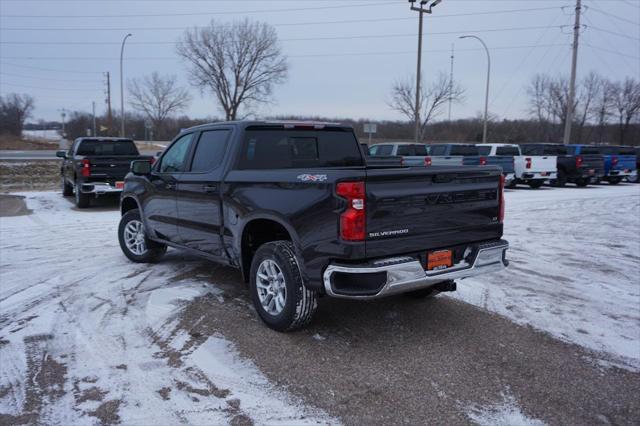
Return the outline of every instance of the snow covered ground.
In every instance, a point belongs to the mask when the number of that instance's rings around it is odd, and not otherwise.
[[[22,134],[25,139],[27,139],[57,141],[61,139],[60,132],[57,130],[23,130]]]
[[[521,190],[509,191],[506,195],[506,212],[505,235],[511,246],[508,255],[510,266],[504,272],[462,281],[451,296],[508,317],[518,323],[531,325],[556,337],[610,355],[599,361],[604,365],[608,363],[634,370],[640,369],[640,185],[611,186],[603,185],[584,189],[572,187],[561,189]]]
[[[118,211],[78,211],[57,193],[25,193],[32,216],[0,217],[0,424],[4,415],[14,416],[7,423],[78,425],[101,422],[131,424],[245,424],[249,422],[298,424],[335,422],[324,413],[307,409],[287,394],[274,388],[249,360],[240,359],[232,345],[221,336],[212,337],[200,345],[193,345],[193,337],[178,326],[180,307],[197,297],[222,297],[219,290],[196,281],[180,278],[190,267],[188,262],[166,262],[152,267],[132,264],[122,255],[117,244],[116,231],[119,215]]]
[[[337,420],[305,405],[268,381],[249,359],[243,359],[222,334],[200,339],[181,324],[181,309],[190,301],[204,296],[225,300],[225,292],[198,279],[196,266],[170,250],[165,261],[152,267],[130,263],[121,253],[115,236],[119,214],[116,209],[75,210],[70,201],[53,192],[25,193],[32,216],[0,217],[0,424],[10,416],[8,423],[91,424],[98,422],[132,424],[208,424],[253,422],[274,424],[333,423]],[[595,357],[603,365],[613,364],[630,369],[640,369],[640,186],[600,187],[509,191],[506,195],[507,209],[506,237],[511,242],[509,269],[505,272],[461,282],[455,297],[601,353]],[[518,402],[507,394],[502,405],[466,407],[469,418],[481,424],[509,423],[539,424],[521,413]]]

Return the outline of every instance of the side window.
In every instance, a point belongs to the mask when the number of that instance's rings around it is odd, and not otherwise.
[[[491,152],[492,147],[490,146],[482,146],[478,147],[479,154],[483,156],[489,156]],[[497,148],[497,155],[504,155],[500,153],[500,148]]]
[[[228,137],[230,130],[213,130],[209,131],[203,131],[200,136],[193,159],[190,172],[207,172],[213,170],[218,167],[221,163],[225,154]]]
[[[421,156],[425,156],[428,155],[427,149],[426,145],[425,145],[419,144],[421,145],[414,145],[415,151],[415,155]]]
[[[378,145],[375,145],[369,148],[369,155],[374,156],[376,155],[378,149]]]
[[[190,145],[193,137],[192,133],[183,136],[176,141],[163,156],[158,170],[162,173],[180,172],[185,170],[185,163],[186,163]]]

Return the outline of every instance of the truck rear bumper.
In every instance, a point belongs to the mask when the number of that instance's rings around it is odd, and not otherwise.
[[[430,287],[444,281],[468,278],[473,276],[504,269],[508,264],[506,257],[506,252],[509,246],[507,241],[499,240],[468,247],[471,251],[470,255],[453,266],[442,271],[426,271],[418,259],[410,256],[382,259],[366,265],[347,265],[329,264],[323,275],[323,282],[326,294],[333,297],[357,299],[371,299]]]
[[[537,180],[541,180],[556,179],[557,177],[557,172],[555,171],[551,171],[547,172],[526,172],[522,174],[522,178],[520,178],[524,181]]]
[[[117,188],[111,185],[107,182],[92,182],[88,183],[84,183],[80,185],[82,193],[89,194],[94,194],[99,195],[109,193],[118,193],[122,192],[122,188]]]

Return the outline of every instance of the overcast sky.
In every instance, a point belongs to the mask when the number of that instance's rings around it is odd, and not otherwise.
[[[185,66],[175,53],[174,43],[186,28],[206,24],[211,20],[230,21],[246,16],[275,25],[290,66],[289,80],[275,90],[274,104],[260,110],[261,115],[305,115],[381,119],[402,119],[386,105],[393,80],[409,77],[415,74],[418,15],[410,11],[407,0],[291,0],[269,1],[213,0],[202,1],[114,0],[0,0],[0,93],[30,93],[36,100],[35,119],[58,119],[60,108],[89,111],[94,100],[99,114],[105,111],[105,71],[111,72],[113,106],[119,108],[119,61],[120,41],[129,31],[133,34],[125,48],[125,80],[157,71],[164,74],[175,74],[183,85],[188,85]],[[535,73],[569,75],[574,0],[445,0],[426,16],[423,50],[423,79],[428,85],[441,71],[449,73],[451,45],[455,43],[454,77],[466,90],[466,101],[453,107],[452,118],[476,116],[483,108],[487,57],[478,41],[472,39],[458,40],[459,35],[474,34],[484,39],[490,49],[492,62],[490,112],[502,118],[524,117],[527,113],[526,85]],[[640,79],[640,0],[585,0],[578,66],[578,79],[593,70],[616,80],[630,76]],[[194,99],[187,113],[194,117],[221,117],[213,95],[192,89]]]

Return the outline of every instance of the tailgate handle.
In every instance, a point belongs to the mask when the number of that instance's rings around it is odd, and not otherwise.
[[[449,175],[434,175],[433,180],[436,183],[448,183],[452,181],[453,179],[453,177]]]
[[[217,186],[216,185],[205,184],[202,188],[204,192],[214,192],[217,190]]]

